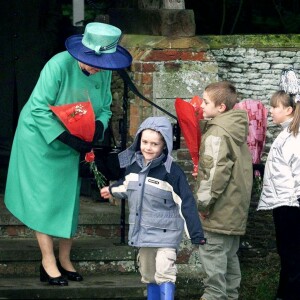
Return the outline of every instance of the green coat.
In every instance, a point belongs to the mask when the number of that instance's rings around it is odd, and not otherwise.
[[[82,101],[91,100],[97,120],[101,120],[106,130],[111,114],[110,106],[112,98],[110,89],[112,72],[103,70],[96,74],[88,77],[82,73],[76,60],[65,51],[54,56],[45,66],[31,96],[21,112],[13,144],[10,160],[5,195],[5,204],[12,214],[31,229],[53,236],[68,238],[75,234],[78,222],[80,181],[78,174],[79,162],[79,153],[63,143],[56,139],[65,129],[61,122],[57,119],[49,108],[49,105],[60,105]]]

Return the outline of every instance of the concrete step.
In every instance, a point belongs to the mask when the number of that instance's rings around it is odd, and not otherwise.
[[[50,286],[48,283],[40,282],[38,277],[6,278],[0,278],[0,299],[48,299],[46,300],[64,299],[101,300],[99,299],[139,300],[147,298],[146,285],[141,283],[139,273],[129,274],[105,274],[98,272],[97,274],[84,276],[83,282],[75,282],[69,281],[69,285],[62,287]],[[175,300],[198,300],[203,291],[203,286],[199,279],[191,279],[178,276],[175,293]]]

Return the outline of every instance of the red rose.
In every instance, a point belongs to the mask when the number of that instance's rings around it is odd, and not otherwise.
[[[93,151],[86,153],[85,157],[85,161],[88,162],[93,162],[95,158],[95,155]]]

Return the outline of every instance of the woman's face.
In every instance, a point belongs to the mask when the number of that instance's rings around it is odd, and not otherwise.
[[[147,164],[150,160],[151,161],[160,156],[164,148],[165,144],[163,139],[160,133],[156,131],[149,129],[145,129],[142,133],[141,138],[140,149],[143,155],[145,161]]]
[[[101,69],[93,67],[83,63],[79,62],[79,65],[81,69],[82,70],[87,72],[91,75],[98,73],[100,70],[101,72]]]

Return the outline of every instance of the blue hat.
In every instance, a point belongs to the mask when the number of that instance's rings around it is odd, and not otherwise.
[[[108,24],[96,22],[93,22],[86,25],[84,34],[74,35],[70,36],[65,42],[65,45],[69,53],[77,60],[83,63],[96,68],[112,70],[122,69],[131,65],[132,61],[132,56],[126,49],[118,45],[121,35],[121,30],[114,26]]]

